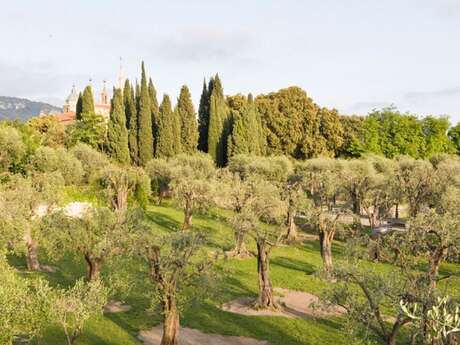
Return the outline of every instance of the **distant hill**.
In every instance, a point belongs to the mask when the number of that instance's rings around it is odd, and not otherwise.
[[[41,114],[58,113],[62,111],[62,109],[58,107],[45,103],[41,102],[37,102],[26,99],[18,98],[14,97],[0,96],[0,120],[13,120],[17,119],[25,121],[34,116],[37,116]]]

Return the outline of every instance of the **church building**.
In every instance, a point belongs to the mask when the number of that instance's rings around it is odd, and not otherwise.
[[[71,91],[64,104],[63,109],[63,113],[55,115],[59,122],[64,125],[68,125],[74,123],[76,119],[76,108],[78,100],[79,93],[73,84]],[[99,97],[95,97],[95,103],[94,105],[96,114],[103,116],[106,122],[108,121],[110,114],[110,108],[111,108],[109,95],[106,88],[105,80],[103,87],[99,94]],[[123,89],[124,85],[125,79],[121,65],[120,66],[119,74],[117,78],[117,83],[116,87]]]

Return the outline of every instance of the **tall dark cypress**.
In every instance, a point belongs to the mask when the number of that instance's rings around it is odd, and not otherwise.
[[[168,95],[164,95],[162,102],[159,108],[159,125],[158,129],[157,152],[157,157],[163,158],[164,157],[173,157],[177,150],[175,146],[174,131],[174,115],[173,113],[170,99]]]
[[[80,92],[77,100],[76,107],[76,120],[81,120],[82,108],[82,93]]]
[[[139,164],[144,167],[147,163],[147,162],[153,159],[153,145],[152,126],[151,109],[148,90],[147,79],[145,71],[144,62],[142,62],[142,72],[140,90],[138,112],[138,135],[139,157]]]
[[[110,117],[107,128],[107,151],[110,157],[122,164],[129,164],[130,158],[128,144],[128,131],[126,127],[126,120],[125,111],[123,103],[123,97],[121,89],[115,89],[111,103]]]
[[[216,73],[213,83],[210,100],[209,113],[208,147],[208,151],[215,161],[218,166],[223,166],[226,164],[227,156],[227,140],[229,133],[228,113],[221,82],[219,77]]]
[[[156,147],[157,141],[157,137],[159,118],[159,109],[156,90],[153,83],[151,77],[149,80],[149,85],[148,87],[150,103],[151,107],[152,127],[153,144],[154,156],[155,156]]]
[[[135,101],[134,92],[128,80],[126,79],[123,93],[125,112],[127,121],[128,135],[128,143],[130,156],[132,164],[138,164],[138,148],[137,135],[138,131],[137,118],[137,113]]]
[[[209,120],[209,108],[210,96],[212,85],[213,79],[212,77],[209,83],[209,88],[206,84],[206,80],[203,81],[203,87],[199,105],[198,114],[198,133],[199,131],[198,147],[199,151],[208,152],[208,142]]]
[[[182,152],[188,153],[192,153],[196,152],[197,148],[198,140],[198,133],[196,115],[191,96],[190,92],[187,86],[185,84],[181,89],[176,108],[176,112],[180,123],[180,134],[181,148]]]

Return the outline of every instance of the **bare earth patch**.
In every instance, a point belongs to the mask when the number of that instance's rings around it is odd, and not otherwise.
[[[215,334],[210,334],[204,333],[198,330],[187,328],[181,328],[179,335],[179,345],[203,345],[207,344],[211,345],[271,345],[267,342],[246,337],[226,336]],[[138,338],[146,345],[160,345],[162,333],[162,325],[158,325],[150,330],[140,332]]]
[[[112,313],[125,312],[130,310],[131,308],[131,306],[126,304],[124,304],[118,301],[113,300],[109,300],[107,304],[104,307],[104,312],[107,313]]]
[[[222,309],[226,311],[244,315],[257,316],[281,316],[294,318],[298,317],[302,318],[309,317],[323,317],[339,315],[345,313],[344,309],[338,306],[328,306],[316,296],[312,294],[304,292],[288,290],[288,289],[275,288],[274,291],[282,296],[274,297],[280,306],[280,310],[261,309],[261,310],[253,308],[255,303],[254,298],[242,297],[223,305]]]

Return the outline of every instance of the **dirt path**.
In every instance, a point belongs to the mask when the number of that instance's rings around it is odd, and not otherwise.
[[[246,337],[226,336],[215,334],[208,334],[194,329],[186,328],[181,328],[179,335],[179,345],[256,345],[271,345],[266,341],[262,341]],[[140,332],[138,338],[146,345],[160,345],[162,332],[162,325],[158,325],[150,330]]]
[[[328,307],[316,296],[312,294],[304,292],[290,290],[286,289],[276,288],[274,291],[282,296],[275,297],[280,305],[280,310],[258,310],[253,308],[254,303],[254,299],[246,297],[239,298],[223,305],[223,310],[243,315],[258,316],[281,316],[294,318],[297,317],[303,318],[310,317],[324,317],[338,315],[345,313],[344,309],[338,306],[332,307]]]

